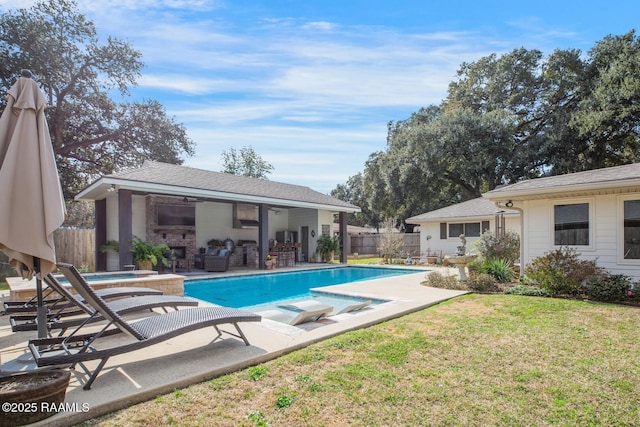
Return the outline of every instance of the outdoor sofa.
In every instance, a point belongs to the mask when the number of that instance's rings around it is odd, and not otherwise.
[[[204,257],[204,267],[205,271],[212,272],[224,272],[228,270],[231,253],[228,249],[216,249],[210,248],[207,252]]]

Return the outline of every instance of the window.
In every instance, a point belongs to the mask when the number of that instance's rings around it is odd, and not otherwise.
[[[569,245],[578,246],[588,246],[590,233],[589,222],[589,203],[579,203],[575,204],[554,205],[554,244],[560,246]]]
[[[463,234],[467,237],[480,237],[481,233],[481,222],[475,222],[473,223],[449,223],[449,238],[456,238]]]
[[[623,259],[640,259],[640,200],[626,200],[624,203],[624,246]]]

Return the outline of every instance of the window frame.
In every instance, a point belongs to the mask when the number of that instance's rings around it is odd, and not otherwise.
[[[585,251],[593,251],[595,248],[595,231],[596,227],[595,208],[595,198],[579,198],[577,199],[558,199],[551,202],[549,211],[550,225],[550,239],[551,247],[558,249],[564,247],[573,248],[580,252]],[[555,242],[555,207],[562,205],[578,205],[581,204],[588,204],[588,237],[589,241],[588,245],[557,245]]]
[[[624,265],[640,265],[640,258],[636,259],[624,259],[624,225],[625,219],[624,202],[629,201],[640,201],[640,195],[636,194],[631,195],[619,196],[617,206],[618,206],[617,225],[616,223],[617,235],[616,249],[617,255],[617,263]]]
[[[480,238],[483,233],[483,224],[488,222],[487,230],[490,230],[491,224],[490,226],[490,221],[482,220],[476,221],[452,222],[447,222],[447,239],[458,239],[460,234],[465,234],[466,237],[475,238]],[[475,235],[471,236],[466,233],[466,228],[468,224],[475,224],[479,225],[479,233],[476,237]],[[462,225],[463,232],[458,234],[454,236],[451,235],[451,225]]]

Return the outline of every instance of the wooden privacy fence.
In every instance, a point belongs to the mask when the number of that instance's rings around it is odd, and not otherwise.
[[[87,269],[84,271],[95,271],[95,230],[92,228],[59,228],[54,233],[57,261],[62,262],[70,263],[80,268]]]
[[[378,241],[383,238],[383,234],[372,234],[368,235],[351,235],[351,254],[357,253],[360,254],[377,254]],[[402,233],[403,243],[404,241],[403,251],[404,255],[418,256],[420,252],[419,233]]]

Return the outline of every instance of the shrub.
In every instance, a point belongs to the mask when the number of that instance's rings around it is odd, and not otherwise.
[[[466,265],[467,271],[468,269],[470,276],[471,274],[484,272],[483,271],[482,267],[484,262],[482,258],[479,257],[474,259]]]
[[[494,259],[490,260],[486,260],[481,264],[480,271],[487,274],[491,276],[501,283],[510,282],[514,276],[514,272],[510,262],[505,259]]]
[[[457,276],[453,275],[444,275],[438,272],[430,272],[427,277],[428,282],[428,286],[438,288],[458,290],[465,290],[467,289],[466,285],[458,280]]]
[[[533,260],[531,264],[526,267],[525,271],[524,284],[529,285],[538,286],[549,291],[554,295],[563,295],[576,296],[582,293],[582,284],[588,279],[603,275],[603,270],[596,266],[595,261],[582,260],[578,258],[578,253],[572,248],[561,247]]]
[[[583,287],[585,293],[588,298],[597,301],[603,301],[607,302],[612,301],[621,301],[629,298],[628,294],[631,289],[631,281],[629,277],[621,274],[614,275],[608,274],[602,274],[604,275],[597,276],[586,281]]]
[[[501,289],[497,286],[495,278],[488,274],[484,273],[480,273],[478,274],[474,274],[470,276],[466,283],[467,287],[472,290],[478,292],[497,292]]]
[[[391,263],[391,259],[402,257],[403,248],[404,246],[403,233],[394,232],[396,225],[396,218],[386,218],[383,222],[382,227],[386,230],[382,233],[377,245],[377,250],[386,263]]]
[[[509,231],[502,236],[497,236],[489,230],[480,237],[476,244],[476,248],[479,254],[486,260],[494,260],[499,259],[506,260],[511,266],[520,257],[520,238],[517,233]]]
[[[547,297],[551,297],[552,293],[545,289],[535,286],[531,286],[519,284],[504,291],[505,294],[519,295],[532,296]]]

